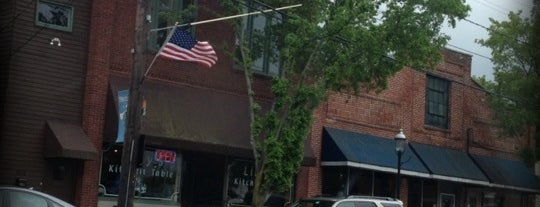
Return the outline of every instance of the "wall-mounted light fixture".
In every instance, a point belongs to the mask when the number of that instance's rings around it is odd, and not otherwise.
[[[51,38],[50,45],[55,45],[56,43],[57,46],[61,46],[61,42],[59,38],[55,37],[52,39]]]

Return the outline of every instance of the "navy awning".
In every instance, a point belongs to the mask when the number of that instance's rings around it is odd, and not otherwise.
[[[518,161],[499,158],[477,155],[470,155],[476,162],[484,171],[492,183],[499,187],[528,191],[539,193],[540,191],[540,186],[538,178],[523,162]]]
[[[410,143],[410,146],[424,163],[435,179],[447,180],[451,181],[475,184],[488,185],[489,181],[479,168],[469,156],[466,152],[424,144],[416,143]]]
[[[343,130],[324,127],[322,146],[321,165],[326,166],[347,166],[394,173],[397,172],[397,156],[395,150],[395,142],[393,139],[380,137]],[[408,175],[424,177],[429,177],[429,172],[410,149],[406,149],[402,157],[402,173]]]

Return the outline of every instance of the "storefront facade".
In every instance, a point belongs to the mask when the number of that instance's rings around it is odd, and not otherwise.
[[[169,206],[213,206],[250,205],[250,198],[254,180],[254,166],[249,138],[247,102],[247,98],[177,85],[169,85],[155,81],[146,81],[143,88],[144,104],[141,128],[143,153],[136,156],[138,165],[135,186],[135,203]],[[111,77],[108,105],[107,116],[105,134],[105,138],[101,163],[98,206],[106,206],[116,201],[118,194],[123,143],[123,117],[126,106],[128,82],[125,78]],[[281,206],[292,199],[291,194],[273,195],[266,204],[272,206]],[[314,157],[311,149],[307,146],[303,165],[314,166]]]
[[[464,206],[531,206],[533,195],[539,193],[537,177],[521,162],[517,161],[470,154],[463,152],[430,145],[415,143],[408,143],[403,158],[401,171],[402,175],[400,192],[406,196],[401,198],[407,201],[408,206],[439,206],[443,207]],[[385,154],[393,152],[394,140],[365,134],[331,128],[324,128],[322,148],[321,166],[322,170],[322,194],[339,196],[356,195],[367,195],[389,197],[396,197],[396,173],[397,157]]]
[[[396,197],[396,178],[398,164],[394,137],[402,128],[408,143],[402,158],[399,197],[407,206],[420,207],[457,207],[518,206],[527,207],[534,206],[534,198],[540,191],[539,181],[532,168],[524,163],[519,155],[519,150],[534,145],[534,137],[526,135],[520,138],[501,138],[497,133],[498,129],[492,124],[494,114],[487,104],[487,93],[470,76],[470,56],[451,50],[443,50],[444,61],[434,70],[417,70],[405,68],[389,79],[388,88],[379,93],[350,94],[346,93],[332,93],[325,104],[314,112],[315,120],[310,137],[313,149],[317,149],[316,154],[320,154],[320,169],[304,169],[303,173],[311,180],[321,180],[314,183],[308,182],[309,189],[315,189],[311,194],[340,195],[368,195]]]

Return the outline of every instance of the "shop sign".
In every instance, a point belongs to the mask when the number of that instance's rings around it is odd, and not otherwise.
[[[155,160],[157,161],[161,161],[173,164],[176,160],[176,154],[174,151],[164,150],[156,150],[155,153]]]
[[[254,162],[250,161],[236,160],[229,166],[228,179],[228,204],[242,204],[249,205],[251,202],[251,197],[252,191],[254,184],[254,180],[255,176],[254,173],[255,169]]]
[[[129,90],[119,90],[117,95],[118,101],[118,127],[116,143],[125,141],[124,140],[125,133],[126,127],[126,121],[127,114],[128,100]]]
[[[178,189],[176,185],[178,177],[181,162],[181,158],[177,163],[177,153],[173,151],[160,149],[154,150],[145,150],[142,165],[136,169],[135,189],[135,193],[137,197],[164,199],[171,199],[171,197]],[[116,148],[118,149],[112,150],[104,151],[102,165],[100,184],[104,191],[104,195],[117,195],[119,190],[121,167],[121,147]]]

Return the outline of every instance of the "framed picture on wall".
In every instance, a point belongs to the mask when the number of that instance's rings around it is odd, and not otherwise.
[[[440,196],[440,206],[443,207],[455,207],[455,195],[453,194],[449,194],[441,193]]]
[[[73,6],[68,5],[51,1],[37,0],[35,19],[35,24],[39,26],[71,32],[73,24],[73,16],[74,10]]]

